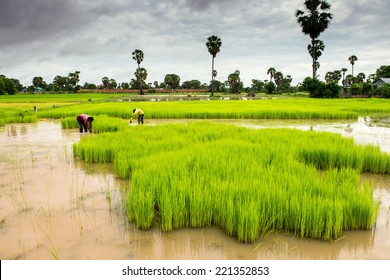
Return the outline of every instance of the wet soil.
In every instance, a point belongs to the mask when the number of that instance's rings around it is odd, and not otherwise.
[[[113,177],[111,164],[84,164],[74,160],[71,146],[82,137],[89,137],[91,134],[81,134],[74,130],[62,130],[58,121],[46,120],[33,124],[12,124],[0,128],[0,259],[103,259],[152,259],[156,260],[179,259],[295,259],[299,260],[390,259],[390,176],[363,175],[362,180],[374,181],[376,188],[375,195],[380,201],[380,213],[374,229],[367,231],[348,231],[338,240],[329,242],[297,238],[287,233],[272,233],[261,237],[253,244],[242,244],[216,227],[195,229],[183,229],[165,233],[157,229],[143,231],[128,223],[122,208],[121,192],[127,188],[129,182]],[[234,121],[239,125],[255,128],[270,127],[294,127],[306,130],[332,131],[353,138],[358,142],[379,145],[385,152],[390,152],[390,128],[372,126],[368,121],[360,118],[358,122],[348,123],[277,121]],[[155,125],[165,122],[148,120],[145,125]],[[222,119],[217,122],[228,122]]]

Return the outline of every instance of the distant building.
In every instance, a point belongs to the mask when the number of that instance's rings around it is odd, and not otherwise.
[[[376,88],[380,88],[382,86],[386,84],[390,84],[390,78],[380,78],[380,79],[374,82],[373,84]]]

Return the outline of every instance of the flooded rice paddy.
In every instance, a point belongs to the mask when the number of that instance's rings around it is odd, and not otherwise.
[[[224,231],[215,227],[194,229],[194,228],[176,230],[169,233],[165,233],[156,228],[149,231],[138,230],[133,224],[129,224],[122,208],[121,192],[128,187],[128,181],[120,180],[114,177],[111,171],[112,166],[105,164],[86,164],[73,160],[72,144],[89,135],[79,133],[75,130],[62,130],[58,120],[46,120],[33,124],[11,124],[0,128],[0,259],[103,259],[152,259],[157,260],[180,259],[184,260],[193,259],[298,259],[302,260],[381,259],[390,259],[390,176],[363,175],[361,180],[373,180],[376,186],[375,196],[380,200],[380,211],[375,227],[369,231],[346,231],[339,240],[328,242],[317,240],[296,238],[286,233],[273,233],[260,237],[254,244],[241,244],[236,238],[227,236]],[[354,138],[357,142],[379,145],[383,151],[390,152],[390,128],[371,126],[369,120],[361,118],[355,123],[308,122],[296,121],[233,121],[238,125],[254,128],[273,127],[293,127],[304,130],[330,131]],[[163,120],[148,120],[145,125],[156,125],[171,121]],[[217,122],[233,122],[223,120]]]

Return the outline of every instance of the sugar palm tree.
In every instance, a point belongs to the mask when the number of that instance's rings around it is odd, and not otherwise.
[[[132,51],[133,59],[137,62],[138,66],[138,71],[141,72],[140,67],[141,62],[143,61],[144,55],[143,51],[141,50],[136,49],[133,53]],[[141,76],[142,75],[139,75],[140,93],[142,96],[143,94],[142,83]]]
[[[309,44],[307,47],[307,49],[309,53],[313,60],[313,64],[314,62],[316,66],[318,62],[318,58],[322,55],[322,53],[324,50],[325,46],[323,42],[323,41],[316,39],[315,41],[314,39],[314,44]],[[317,71],[319,67],[315,67],[316,69]]]
[[[297,19],[297,23],[299,23],[302,29],[302,31],[305,35],[309,35],[311,39],[312,51],[314,53],[316,53],[316,48],[315,41],[320,35],[323,32],[327,29],[333,16],[332,14],[328,12],[330,10],[331,6],[327,1],[323,0],[304,0],[304,6],[306,11],[296,10],[295,15]],[[312,57],[313,61],[312,66],[313,75],[313,79],[317,78],[316,77],[316,61],[315,57]]]
[[[351,55],[348,59],[350,63],[352,66],[352,78],[353,76],[353,68],[356,60],[357,62],[358,58],[354,55]]]
[[[345,84],[345,73],[348,71],[347,68],[343,68],[341,69],[342,75],[342,83],[344,87]]]
[[[211,72],[212,76],[212,80],[211,84],[212,84],[211,88],[212,92],[211,95],[214,95],[214,79],[215,75],[214,68],[214,60],[217,54],[218,53],[219,53],[222,43],[220,38],[214,35],[213,35],[209,37],[208,37],[206,45],[210,54],[212,55],[212,70]]]
[[[267,74],[271,75],[270,76],[270,81],[272,81],[272,79],[273,79],[276,72],[275,68],[274,67],[270,67],[267,71]]]

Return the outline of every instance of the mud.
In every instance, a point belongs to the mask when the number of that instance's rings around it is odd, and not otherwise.
[[[286,233],[272,233],[261,237],[253,244],[243,244],[228,236],[219,228],[183,229],[165,233],[157,229],[142,231],[128,223],[122,208],[121,192],[127,188],[128,182],[114,178],[111,165],[87,165],[74,160],[72,152],[72,144],[89,135],[79,133],[75,130],[62,130],[58,121],[47,120],[32,124],[15,124],[0,127],[0,259],[7,259],[119,259],[153,259],[157,260],[174,259],[308,259],[338,260],[345,259],[390,259],[390,176],[363,175],[362,180],[374,181],[376,186],[375,197],[380,200],[380,213],[374,229],[369,231],[347,231],[339,240],[328,242],[309,239],[300,239]],[[358,122],[350,123],[275,121],[236,121],[237,124],[254,128],[270,127],[294,127],[305,130],[332,131],[350,137],[361,143],[372,143],[380,146],[385,152],[390,152],[389,128],[372,126],[368,120],[360,118]],[[155,125],[164,122],[147,120],[145,125]]]

